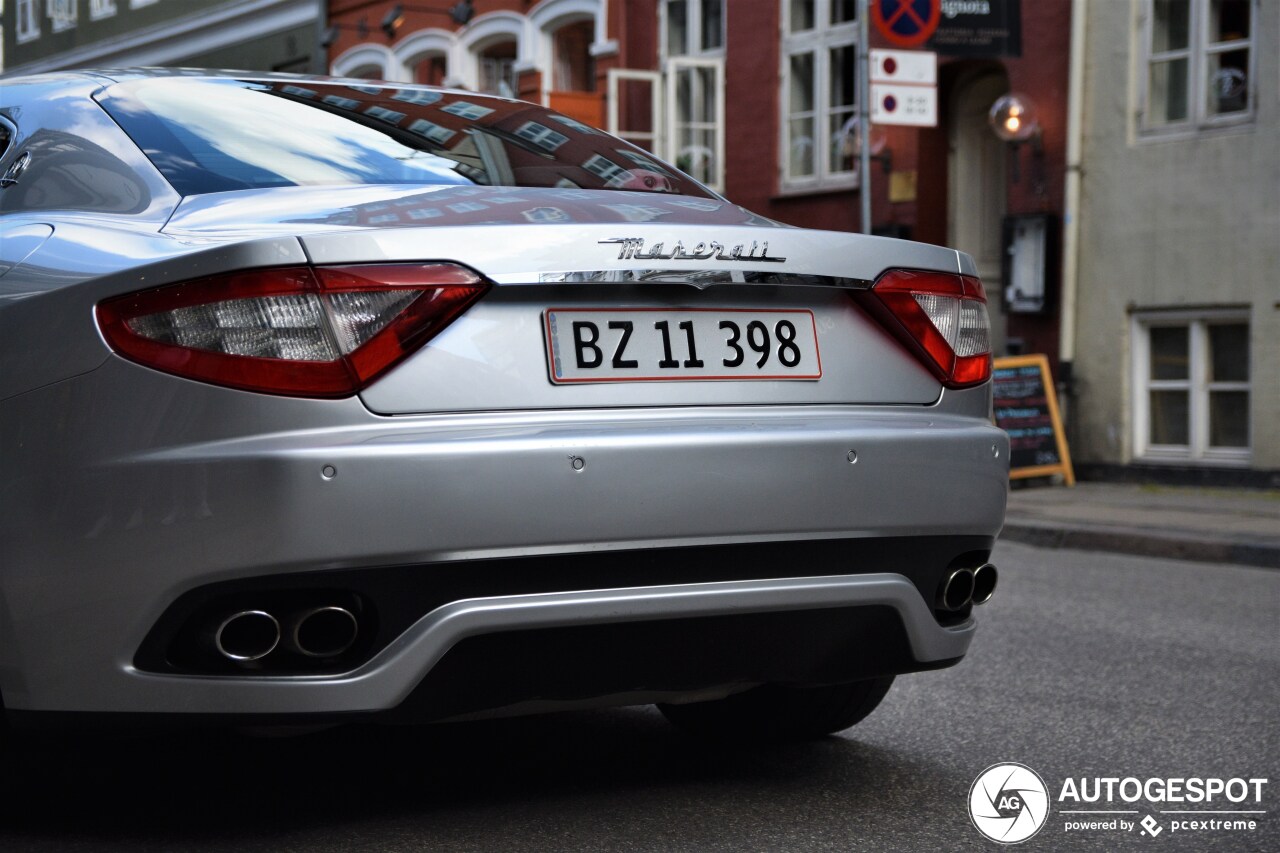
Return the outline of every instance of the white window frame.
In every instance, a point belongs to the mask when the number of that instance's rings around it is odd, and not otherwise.
[[[1245,467],[1252,462],[1253,423],[1248,424],[1250,445],[1242,448],[1209,446],[1210,421],[1209,400],[1210,391],[1245,391],[1249,396],[1251,412],[1254,398],[1253,379],[1256,369],[1250,350],[1250,373],[1247,381],[1211,381],[1208,373],[1210,350],[1208,326],[1220,324],[1246,324],[1252,333],[1252,324],[1248,309],[1137,311],[1131,316],[1132,365],[1131,370],[1133,446],[1135,460],[1146,462],[1188,463]],[[1149,392],[1155,390],[1184,390],[1188,392],[1188,445],[1157,445],[1150,441],[1150,405]],[[1186,379],[1156,380],[1151,378],[1150,331],[1153,327],[1187,327],[1189,364]]]
[[[633,69],[609,69],[607,77],[607,131],[653,153],[658,159],[669,160],[665,152],[665,123],[663,75],[658,72]],[[622,81],[642,81],[650,85],[650,107],[652,129],[648,131],[631,130],[621,126],[620,101]]]
[[[678,54],[673,54],[668,43],[668,20],[670,0],[662,0],[659,4],[659,39],[662,80],[661,129],[662,151],[651,149],[653,153],[679,167],[680,151],[679,144],[680,132],[687,125],[678,120],[678,77],[682,72],[695,73],[698,68],[709,69],[713,78],[714,116],[711,126],[701,128],[712,131],[712,147],[713,167],[704,183],[715,192],[725,192],[725,84],[724,61],[730,3],[726,0],[721,5],[721,30],[719,46],[702,50],[702,0],[686,0],[685,16],[686,50]],[[706,97],[706,93],[695,93],[695,97]],[[708,123],[691,122],[700,125]]]
[[[50,21],[50,30],[54,33],[62,32],[76,28],[78,15],[78,0],[46,0],[46,14]]]
[[[89,0],[89,15],[90,19],[95,21],[114,16],[118,12],[116,0]]]
[[[607,186],[617,186],[626,180],[630,173],[625,167],[599,154],[592,154],[587,160],[582,163],[582,168],[605,181]]]
[[[723,56],[725,43],[727,38],[728,0],[722,0],[720,46],[713,48],[702,50],[702,0],[686,0],[685,27],[687,49],[678,54],[672,52],[668,43],[669,30],[668,23],[670,0],[659,0],[659,26],[660,54],[664,59],[673,56]]]
[[[1259,92],[1257,73],[1258,40],[1256,35],[1261,11],[1259,0],[1250,0],[1250,38],[1227,42],[1209,43],[1211,0],[1190,0],[1187,48],[1158,52],[1152,52],[1155,21],[1154,0],[1142,0],[1140,29],[1137,120],[1140,134],[1145,137],[1164,137],[1190,134],[1253,123],[1256,115]],[[1216,115],[1209,112],[1207,70],[1211,54],[1248,49],[1247,109],[1237,112]],[[1151,123],[1150,69],[1155,62],[1186,57],[1188,63],[1187,118],[1176,122]]]
[[[37,5],[35,0],[16,0],[15,7],[15,44],[22,44],[38,39],[41,34]],[[26,27],[22,26],[25,20]]]
[[[512,134],[552,153],[569,141],[569,137],[539,122],[528,121],[518,127]]]
[[[791,32],[791,7],[793,0],[781,0],[780,7],[783,32],[780,54],[779,81],[779,183],[782,193],[801,193],[831,189],[853,189],[858,187],[858,172],[856,164],[847,172],[833,172],[830,167],[828,147],[837,129],[830,127],[833,109],[830,104],[830,53],[834,48],[846,47],[858,48],[858,25],[856,21],[830,26],[832,0],[815,0],[814,27],[809,30]],[[790,154],[791,90],[791,57],[803,53],[812,53],[814,58],[814,173],[810,175],[792,175]],[[858,115],[857,90],[855,86],[854,115]]]
[[[724,192],[726,139],[725,134],[725,106],[724,59],[719,57],[696,58],[683,56],[668,58],[666,66],[666,106],[667,114],[664,120],[667,136],[665,147],[678,169],[682,153],[679,142],[681,129],[688,127],[712,132],[712,148],[713,166],[705,182],[708,187],[717,192]],[[694,121],[682,123],[677,115],[678,105],[677,91],[679,76],[682,72],[696,73],[697,69],[710,70],[713,78],[714,116],[711,122]],[[693,92],[695,98],[705,97],[706,92]],[[691,175],[696,170],[688,169]]]

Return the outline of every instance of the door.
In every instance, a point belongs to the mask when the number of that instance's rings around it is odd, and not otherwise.
[[[1009,90],[1007,78],[1002,74],[988,73],[959,83],[949,109],[948,214],[948,245],[973,256],[988,296],[993,353],[1000,355],[1006,351],[1006,316],[1001,307],[1002,282],[1002,221],[1006,211],[1006,145],[995,136],[987,122],[988,111],[995,100]]]

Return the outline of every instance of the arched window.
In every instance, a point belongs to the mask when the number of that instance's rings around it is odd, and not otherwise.
[[[453,57],[459,60],[459,68],[451,69],[464,87],[477,91],[511,97],[518,96],[520,89],[517,72],[529,59],[525,56],[528,21],[526,17],[512,12],[498,11],[479,16],[457,34],[461,50]]]
[[[395,45],[393,52],[406,72],[406,79],[423,84],[441,86],[454,85],[457,74],[455,66],[456,50],[456,40],[453,34],[446,30],[431,28],[410,34]]]
[[[515,72],[517,53],[517,42],[513,39],[505,39],[492,42],[477,51],[478,80],[477,85],[480,92],[508,97],[516,97],[518,90]]]
[[[595,62],[589,50],[595,35],[594,21],[588,19],[566,24],[552,34],[552,91],[594,92],[596,88]]]
[[[399,64],[389,49],[380,45],[365,43],[351,48],[335,59],[331,66],[331,73],[336,76],[364,79],[376,79],[395,80],[399,79]]]
[[[443,86],[448,77],[448,65],[447,56],[442,53],[421,55],[410,67],[413,81],[417,83],[438,86]]]
[[[605,122],[603,93],[597,81],[596,61],[592,49],[602,41],[606,4],[597,0],[542,0],[529,12],[529,20],[535,31],[530,59],[533,65],[540,73],[543,102],[557,111],[593,126],[601,126]]]

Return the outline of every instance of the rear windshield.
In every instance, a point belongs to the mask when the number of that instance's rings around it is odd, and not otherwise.
[[[183,196],[234,190],[294,186],[381,184],[468,185],[613,189],[714,197],[705,187],[642,149],[540,106],[463,92],[313,82],[161,77],[116,84],[99,96],[98,101]]]

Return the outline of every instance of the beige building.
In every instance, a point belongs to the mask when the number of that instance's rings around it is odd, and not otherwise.
[[[1097,475],[1280,486],[1280,4],[1272,0],[1076,0],[1085,26],[1075,28],[1077,113],[1078,215],[1067,226],[1064,264],[1062,361],[1072,367],[1070,430],[1076,460]]]

